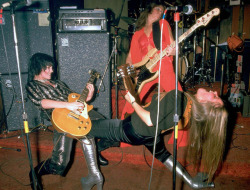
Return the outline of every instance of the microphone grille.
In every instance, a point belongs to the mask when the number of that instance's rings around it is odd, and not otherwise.
[[[193,11],[193,7],[190,5],[186,5],[187,8],[188,6],[188,11],[184,14],[188,15],[192,13]]]
[[[26,2],[26,6],[30,6],[32,4],[32,0],[27,0]]]

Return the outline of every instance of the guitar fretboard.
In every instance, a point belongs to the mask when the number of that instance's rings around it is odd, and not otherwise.
[[[76,100],[82,103],[84,103],[86,101],[89,91],[87,87],[87,84],[86,86],[83,90],[78,100]],[[99,74],[94,73],[96,74],[91,74],[91,76],[87,83],[93,84],[96,77],[97,79],[99,76]]]
[[[203,25],[206,26],[210,20],[211,20],[213,16],[217,16],[220,12],[221,11],[217,8],[214,9],[200,18],[198,20],[197,18],[196,24],[195,24],[179,37],[178,40],[179,40],[178,43],[180,43],[189,36],[199,27]],[[166,55],[168,48],[168,47],[161,52],[163,53],[157,53],[152,60],[151,58],[150,60],[147,64],[147,68],[149,69],[153,68],[158,61]],[[175,41],[170,44],[170,47],[174,48],[175,46]]]

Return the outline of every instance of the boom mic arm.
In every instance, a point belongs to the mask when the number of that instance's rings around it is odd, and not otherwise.
[[[23,0],[19,1],[10,1],[2,4],[1,7],[1,8],[5,8],[11,6],[17,6],[21,5],[30,6],[32,4],[32,0]]]
[[[190,5],[186,5],[184,6],[177,6],[167,7],[166,10],[179,12],[183,13],[187,15],[191,14],[193,11],[193,7]]]

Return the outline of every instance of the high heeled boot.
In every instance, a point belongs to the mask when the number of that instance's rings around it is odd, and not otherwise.
[[[194,189],[209,188],[214,188],[214,184],[213,182],[209,183],[207,181],[207,174],[203,173],[198,173],[193,179],[190,175],[177,160],[176,163],[176,175],[180,177],[186,183],[192,188]],[[172,155],[168,157],[163,163],[172,173],[173,169],[173,157]]]
[[[41,180],[41,176],[44,175],[51,174],[51,173],[47,168],[48,164],[49,166],[49,161],[51,160],[47,160],[47,162],[44,161],[40,163],[34,168],[35,174],[37,178],[36,184],[35,185],[37,190],[42,190],[43,188]],[[30,171],[29,175],[31,184],[31,188],[34,189],[33,184],[32,172]]]
[[[88,169],[88,176],[81,179],[83,190],[89,190],[95,185],[97,185],[97,189],[100,190],[102,190],[103,182],[103,177],[98,167],[97,161],[96,154],[95,140],[93,138],[91,139],[87,139],[85,138],[80,140],[82,141],[82,146],[86,162]]]

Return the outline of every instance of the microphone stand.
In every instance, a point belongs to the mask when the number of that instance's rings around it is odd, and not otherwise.
[[[216,68],[217,64],[218,52],[219,36],[219,32],[217,32],[216,39],[215,52],[214,67],[213,80],[215,83],[216,79]]]
[[[192,73],[192,86],[194,89],[195,85],[195,74],[196,60],[196,55],[197,43],[196,45],[197,41],[197,35],[196,30],[194,35],[193,42],[193,67],[191,75]]]
[[[175,113],[173,119],[174,123],[174,132],[173,157],[173,190],[175,190],[176,182],[176,168],[177,146],[178,130],[178,126],[179,116],[177,111],[178,107],[177,103],[178,85],[178,64],[179,54],[178,30],[178,23],[180,20],[180,16],[178,12],[176,12],[174,13],[175,29],[175,46],[176,50],[175,61],[175,69],[176,73],[175,78]]]
[[[29,135],[28,118],[27,114],[25,111],[24,95],[23,94],[22,81],[21,77],[20,64],[19,57],[18,44],[16,28],[15,23],[15,13],[14,13],[16,5],[15,3],[14,3],[10,5],[10,11],[12,19],[13,31],[15,48],[16,58],[17,63],[19,80],[21,96],[23,112],[22,116],[23,118],[24,130],[26,135],[26,139],[27,145],[28,155],[30,166],[31,172],[32,170],[33,189],[35,190],[37,189],[36,185],[37,181],[37,177],[36,177],[33,165],[32,158],[30,143],[29,139]]]

